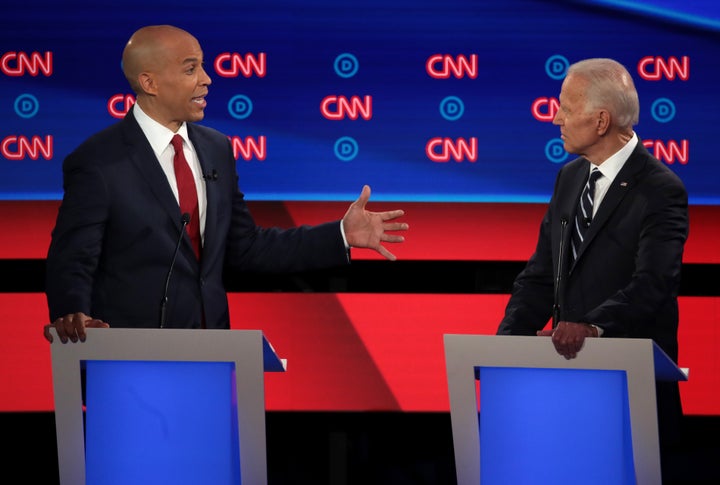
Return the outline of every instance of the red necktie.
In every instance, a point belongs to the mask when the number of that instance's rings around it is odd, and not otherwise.
[[[196,186],[192,172],[183,152],[183,140],[181,136],[177,134],[171,140],[175,153],[173,160],[174,164],[174,169],[177,182],[180,210],[182,214],[186,213],[190,215],[190,220],[186,227],[186,229],[189,235],[196,255],[199,260],[201,244],[199,210]]]

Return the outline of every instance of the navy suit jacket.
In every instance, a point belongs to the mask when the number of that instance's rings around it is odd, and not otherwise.
[[[340,231],[340,221],[288,229],[262,228],[256,225],[239,190],[235,159],[228,137],[215,130],[188,122],[188,135],[196,150],[204,174],[217,174],[205,182],[207,197],[206,223],[201,262],[195,258],[188,235],[183,233],[180,209],[164,173],[150,145],[136,121],[131,110],[123,120],[92,136],[67,157],[63,164],[64,192],[47,257],[46,291],[51,321],[66,314],[82,312],[105,321],[113,327],[156,327],[159,323],[160,304],[165,292],[165,282],[178,239],[182,239],[167,293],[167,327],[199,328],[203,317],[207,328],[229,328],[228,302],[222,276],[225,270],[260,272],[293,272],[347,264],[349,260]]]
[[[542,222],[535,252],[515,281],[505,315],[498,329],[498,334],[533,335],[546,325],[551,316],[562,233],[565,257],[562,266],[559,290],[560,320],[591,323],[603,328],[605,337],[651,338],[676,362],[678,357],[678,295],[684,244],[688,234],[687,192],[679,177],[655,158],[639,143],[610,186],[592,221],[576,260],[571,262],[570,238],[578,200],[589,173],[589,162],[581,157],[568,163],[559,171],[551,200]],[[562,229],[563,221],[567,221],[566,229]]]

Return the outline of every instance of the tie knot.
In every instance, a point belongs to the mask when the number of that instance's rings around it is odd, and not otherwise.
[[[171,143],[176,152],[182,151],[183,143],[183,139],[181,135],[177,134],[175,134],[171,140]]]
[[[590,183],[593,184],[597,181],[598,178],[602,176],[602,174],[598,168],[593,168],[590,174]]]

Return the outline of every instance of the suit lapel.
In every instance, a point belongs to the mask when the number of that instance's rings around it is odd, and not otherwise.
[[[128,150],[130,160],[145,182],[156,197],[161,206],[176,223],[178,230],[181,226],[180,214],[177,202],[165,175],[148,141],[130,110],[123,121],[123,129],[124,141]]]
[[[643,158],[639,149],[640,147],[644,150],[640,141],[636,148],[628,159],[611,184],[600,205],[585,236],[585,239],[578,253],[576,261],[580,259],[586,248],[592,241],[600,230],[607,222],[625,196],[633,189],[637,182],[637,175],[643,168]]]
[[[575,229],[575,220],[579,199],[584,186],[586,182],[589,171],[589,162],[583,159],[583,163],[580,163],[569,176],[566,183],[568,188],[560,191],[561,197],[563,193],[567,195],[560,200],[559,205],[560,210],[563,217],[567,217],[568,223],[563,239],[563,243],[569,255],[567,261],[572,261],[572,251],[571,242],[572,234]]]
[[[175,226],[177,231],[175,238],[179,235],[182,228],[182,223],[179,205],[166,176],[151,146],[130,110],[123,121],[123,134],[131,163],[140,174],[142,179],[149,187],[161,206]],[[188,255],[187,260],[198,262],[194,255],[191,242],[189,237],[186,233],[183,238],[183,251]]]
[[[203,245],[203,259],[209,257],[213,248],[213,242],[212,235],[217,233],[216,229],[217,225],[217,213],[219,205],[218,198],[219,183],[214,180],[209,181],[203,178],[205,184],[206,202],[205,227]],[[203,174],[211,174],[215,171],[212,162],[213,159],[210,148],[211,144],[205,139],[195,125],[187,122],[188,135],[195,149],[201,168]]]

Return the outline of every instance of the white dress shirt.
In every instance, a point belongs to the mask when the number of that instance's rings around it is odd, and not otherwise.
[[[173,164],[174,150],[170,143],[175,133],[151,118],[135,103],[133,110],[134,116],[150,144],[156,156],[179,205],[177,183]],[[204,243],[204,233],[206,217],[206,187],[198,157],[188,136],[186,123],[183,123],[177,132],[183,139],[184,154],[193,174],[198,195],[198,206],[200,218],[200,227],[201,237]]]
[[[602,201],[610,186],[619,172],[622,168],[639,141],[637,136],[634,132],[632,137],[627,144],[614,154],[599,165],[591,164],[590,170],[597,167],[603,176],[596,180],[593,204],[593,216],[595,215]]]

